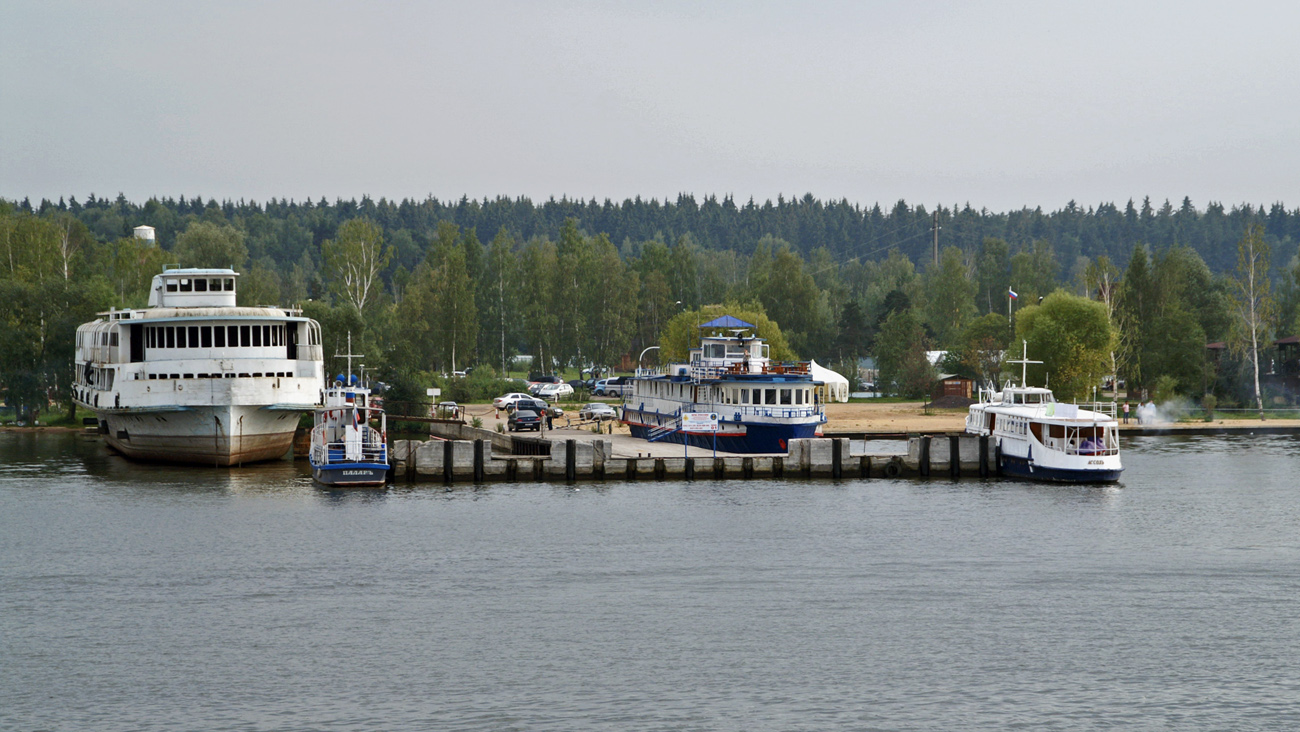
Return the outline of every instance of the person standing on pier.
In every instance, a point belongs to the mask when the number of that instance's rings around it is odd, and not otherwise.
[[[1122,407],[1123,421],[1124,425],[1128,423],[1129,419],[1130,405],[1126,400]]]

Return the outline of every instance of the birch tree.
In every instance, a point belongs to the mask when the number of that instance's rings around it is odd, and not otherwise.
[[[1119,270],[1106,255],[1101,255],[1090,263],[1085,273],[1085,281],[1090,292],[1095,291],[1097,299],[1105,306],[1108,321],[1116,335],[1116,342],[1110,351],[1111,380],[1115,395],[1118,396],[1118,362],[1116,347],[1123,338],[1116,316],[1117,306],[1117,286],[1119,279]]]
[[[371,300],[380,272],[387,266],[393,255],[392,246],[385,246],[382,229],[367,218],[356,218],[343,223],[338,229],[335,239],[325,241],[322,246],[327,284],[334,293],[352,305],[364,316],[366,304]]]
[[[1270,261],[1270,250],[1264,238],[1263,226],[1251,223],[1238,244],[1238,258],[1236,275],[1233,279],[1235,313],[1239,331],[1235,340],[1238,350],[1248,348],[1253,371],[1254,394],[1261,420],[1264,416],[1259,377],[1259,354],[1262,341],[1266,340],[1267,325],[1270,321],[1274,307],[1268,276]]]

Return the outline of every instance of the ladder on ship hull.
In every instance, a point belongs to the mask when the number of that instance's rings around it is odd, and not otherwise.
[[[647,433],[647,440],[651,442],[659,441],[667,437],[680,429],[681,425],[681,418],[679,417],[672,422],[654,427],[650,428]]]

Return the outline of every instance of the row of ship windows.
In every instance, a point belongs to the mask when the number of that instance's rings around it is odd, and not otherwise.
[[[998,425],[1003,431],[1021,435],[1027,434],[1028,430],[1028,422],[1025,420],[1004,416],[998,418]]]
[[[224,278],[196,279],[182,278],[178,279],[169,279],[166,283],[166,292],[195,292],[220,291],[233,292],[235,287],[233,278]]]
[[[211,348],[240,347],[277,347],[287,344],[285,327],[281,325],[233,325],[229,326],[150,326],[146,328],[146,345],[150,348]]]
[[[242,378],[260,378],[264,377],[275,378],[290,378],[294,374],[290,372],[254,372],[252,373],[233,373],[163,374],[148,374],[147,379],[152,380],[181,379],[201,379]],[[137,374],[137,379],[143,375]]]
[[[763,389],[733,388],[721,388],[722,403],[726,404],[785,405],[800,405],[813,403],[813,397],[811,389],[799,388],[773,388]]]
[[[719,394],[719,398],[722,403],[730,405],[801,405],[814,403],[814,397],[811,388],[757,388],[715,387]],[[650,381],[650,396],[686,397],[685,390],[692,386],[670,382]]]
[[[99,338],[96,338],[96,333],[83,331],[78,333],[78,346],[84,347],[103,346],[110,346],[115,347],[119,345],[119,337],[117,331],[108,332],[102,331],[98,333]]]

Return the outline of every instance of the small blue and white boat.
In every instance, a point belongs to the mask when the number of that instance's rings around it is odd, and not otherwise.
[[[348,487],[379,486],[386,484],[389,467],[386,434],[386,416],[377,400],[351,371],[352,354],[348,353],[348,375],[339,374],[324,392],[323,407],[315,409],[309,456],[314,480],[326,485]]]
[[[1057,403],[1050,389],[1025,385],[1025,366],[1030,363],[1042,363],[1023,359],[1007,362],[1022,364],[1022,379],[1020,387],[1009,382],[999,391],[981,389],[979,402],[970,406],[966,422],[966,433],[990,436],[999,448],[1001,474],[1005,476],[1033,480],[1070,483],[1104,483],[1117,481],[1123,471],[1118,440],[1119,427],[1112,403],[1078,404]]]
[[[702,331],[729,331],[731,335],[702,335],[700,347],[689,351],[689,363],[671,364],[664,372],[639,370],[624,398],[622,421],[629,426],[632,436],[653,441],[667,441],[738,453],[787,453],[790,439],[814,437],[826,420],[824,409],[814,389],[822,383],[813,379],[809,362],[777,363],[770,361],[768,343],[754,335],[755,326],[728,315],[701,325]],[[717,415],[717,432],[683,429],[683,415],[694,413]]]

